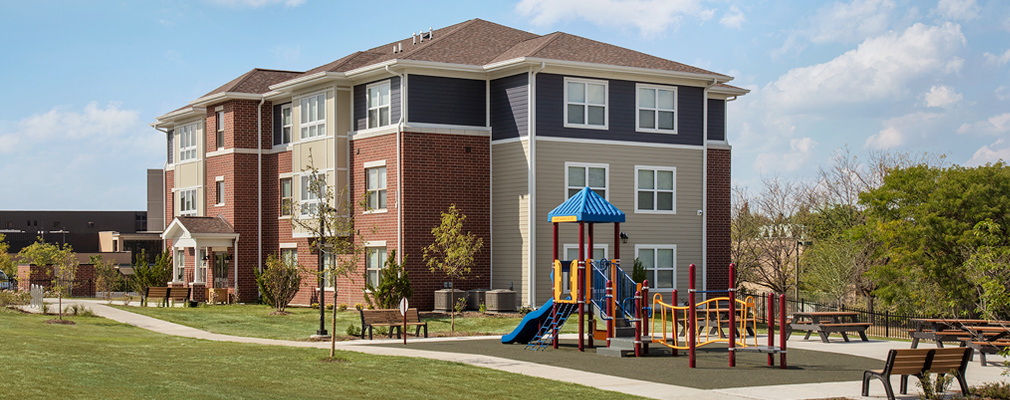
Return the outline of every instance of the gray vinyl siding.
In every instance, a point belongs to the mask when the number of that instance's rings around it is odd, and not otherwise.
[[[492,288],[501,289],[508,288],[511,283],[517,292],[518,303],[525,304],[529,269],[528,264],[529,249],[527,244],[529,235],[528,191],[528,165],[527,144],[524,140],[492,145],[492,222],[493,226],[492,249]]]
[[[527,73],[493,80],[490,84],[491,93],[490,95],[492,138],[494,140],[527,136],[528,132],[529,87]]]
[[[474,126],[486,127],[486,80],[479,80],[439,77],[420,75],[407,76],[409,88],[407,102],[409,122]]]
[[[387,79],[383,79],[360,85],[356,85],[353,89],[354,99],[354,126],[355,130],[363,130],[367,128],[367,97],[366,92],[367,86],[373,83],[382,81]],[[388,79],[390,82],[390,123],[394,124],[398,122],[401,114],[401,104],[400,77],[393,77]]]
[[[167,138],[167,162],[170,164],[174,163],[174,129],[169,129],[166,134]]]
[[[710,99],[708,101],[708,124],[709,128],[708,135],[708,139],[711,140],[722,141],[726,139],[725,134],[725,109],[726,103],[724,100]]]
[[[703,217],[696,214],[702,207],[702,151],[698,149],[682,149],[660,148],[636,145],[590,144],[537,140],[537,216],[537,297],[538,306],[551,295],[550,266],[552,255],[552,224],[547,221],[546,214],[565,200],[565,162],[608,163],[609,201],[626,214],[626,221],[619,228],[630,236],[629,243],[620,245],[622,265],[628,272],[634,259],[636,245],[676,245],[676,285],[681,294],[687,292],[687,268],[692,262],[701,266]],[[676,214],[648,214],[635,212],[635,166],[676,167]],[[595,244],[608,244],[609,258],[615,258],[614,224],[595,224]],[[578,243],[578,223],[560,223],[559,228],[559,252],[564,243]],[[702,272],[699,268],[697,282],[700,288]],[[605,160],[593,155],[606,154]]]
[[[699,87],[677,86],[677,134],[636,132],[636,82],[621,80],[608,80],[608,130],[569,128],[564,127],[564,75],[542,73],[537,75],[536,123],[538,136],[550,136],[559,137],[691,145],[701,145],[703,140],[703,88]]]

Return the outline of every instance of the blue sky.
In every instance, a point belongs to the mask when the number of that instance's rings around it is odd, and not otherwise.
[[[351,53],[407,37],[413,32],[479,18],[540,34],[563,31],[737,77],[730,83],[753,91],[729,104],[728,138],[733,146],[733,185],[755,188],[763,177],[810,179],[844,145],[861,158],[873,151],[944,153],[951,164],[976,165],[1010,158],[1010,2],[978,0],[905,1],[901,0],[800,1],[668,0],[578,0],[351,2],[311,0],[209,0],[201,1],[6,1],[0,4],[0,83],[6,94],[0,100],[0,210],[141,210],[146,208],[145,170],[164,166],[164,136],[148,126],[155,117],[182,106],[255,67],[305,71]]]

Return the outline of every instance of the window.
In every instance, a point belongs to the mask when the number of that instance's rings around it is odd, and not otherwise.
[[[324,266],[324,288],[330,290],[334,290],[336,283],[332,272],[336,266],[337,258],[337,254],[332,252],[324,252],[324,258],[323,256]]]
[[[670,167],[654,167],[636,166],[636,212],[676,213],[676,168]]]
[[[223,121],[224,117],[224,112],[219,110],[216,114],[216,146],[219,150],[224,148],[224,125]]]
[[[676,245],[640,245],[636,247],[636,257],[645,267],[647,279],[650,281],[650,286],[659,289],[675,289],[676,281],[675,266],[676,268]]]
[[[588,164],[566,163],[566,168],[567,172],[566,177],[567,198],[571,197],[587,186],[603,198],[608,198],[607,182],[608,180],[608,164]]]
[[[608,244],[594,244],[591,260],[598,260],[607,258],[608,250]],[[578,259],[578,244],[563,244],[565,260],[570,261]]]
[[[179,158],[180,162],[194,160],[197,158],[197,139],[196,124],[191,124],[178,128],[180,152]]]
[[[307,139],[326,135],[326,128],[325,124],[326,116],[326,93],[319,94],[301,98],[300,103],[300,123],[301,131],[300,135],[301,139]]]
[[[180,250],[176,250],[176,254],[174,258],[173,282],[184,282],[185,274],[184,276],[185,268],[185,249]]]
[[[204,248],[199,250],[199,254],[197,260],[197,268],[194,277],[194,283],[204,283],[206,278],[209,259],[208,256],[208,250]]]
[[[280,256],[281,260],[291,265],[297,265],[297,248],[284,248],[280,250]]]
[[[286,144],[291,142],[292,122],[292,109],[290,104],[282,105],[281,112],[281,131],[280,144]]]
[[[607,108],[608,95],[607,91],[608,85],[606,81],[583,80],[566,78],[565,83],[565,127],[606,128],[608,123]]]
[[[197,188],[193,188],[179,191],[179,205],[180,215],[185,216],[193,216],[197,215],[197,196],[196,198]]]
[[[367,122],[367,129],[390,125],[390,81],[385,82],[368,86],[367,91],[367,103],[368,107]]]
[[[676,116],[677,93],[676,88],[644,85],[638,84],[637,88],[638,92],[637,96],[638,108],[637,123],[638,131],[645,131],[671,133],[676,133],[677,122]]]
[[[379,279],[379,271],[383,268],[387,255],[386,248],[384,247],[367,248],[366,267],[366,280],[374,287],[378,287]]]
[[[224,180],[216,181],[216,205],[222,205],[225,203],[224,188]]]
[[[378,210],[387,208],[386,172],[386,168],[384,167],[370,168],[366,169],[366,182],[368,206],[369,210]]]
[[[315,215],[320,203],[319,194],[326,190],[325,174],[315,175],[311,174],[301,175],[301,187],[300,208],[299,213],[301,217],[310,217]]]
[[[289,216],[292,212],[292,203],[293,199],[292,182],[292,178],[284,178],[280,180],[280,205],[281,209],[280,214],[282,216]]]

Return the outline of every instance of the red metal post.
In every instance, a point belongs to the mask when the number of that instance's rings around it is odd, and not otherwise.
[[[594,342],[596,330],[596,320],[594,316],[594,311],[591,305],[592,293],[593,288],[589,285],[587,285],[586,292],[586,298],[589,334],[587,339],[589,348],[594,348]],[[592,259],[594,246],[594,223],[588,223],[588,255],[587,260]],[[586,273],[590,278],[590,282],[593,275],[593,268],[590,264],[586,266]]]
[[[642,324],[641,313],[642,293],[640,290],[635,292],[635,316],[636,320],[634,348],[636,357],[641,357],[641,350]]]
[[[577,293],[572,296],[577,296],[577,303],[579,314],[579,336],[578,347],[580,352],[584,350],[584,337],[585,317],[584,313],[585,309],[584,292],[585,275],[584,238],[585,235],[583,222],[579,222],[579,246],[578,255]]]
[[[677,322],[677,314],[676,309],[672,308],[671,311],[671,327],[674,344],[677,345],[678,343]],[[676,307],[677,303],[678,295],[677,289],[673,289],[671,302],[672,306]],[[674,348],[670,350],[672,350],[672,356],[678,356],[678,349]],[[666,340],[665,335],[665,325],[664,328],[664,341]],[[685,327],[685,333],[686,331],[686,325]]]
[[[786,331],[787,327],[785,326],[786,314],[786,299],[785,294],[780,294],[779,314],[780,318],[779,322],[780,346],[780,369],[787,369],[786,352]]]
[[[735,354],[736,329],[735,320],[735,265],[731,263],[729,266],[729,286],[728,290],[729,306],[729,341],[728,345],[729,357],[729,366],[734,368],[736,359]]]
[[[696,315],[695,292],[695,264],[689,264],[689,278],[688,307],[689,319],[688,324],[689,328],[686,333],[688,341],[689,353],[689,368],[695,368],[696,364],[695,334],[697,321]]]
[[[769,291],[767,298],[766,307],[767,311],[768,333],[767,332],[768,340],[768,347],[770,348],[774,346],[775,329],[774,324],[775,318],[774,307],[774,294]],[[774,356],[772,353],[768,353],[768,366],[774,366]]]

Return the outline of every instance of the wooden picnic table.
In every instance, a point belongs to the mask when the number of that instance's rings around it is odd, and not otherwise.
[[[927,340],[934,341],[938,348],[943,348],[945,342],[960,342],[963,347],[962,339],[972,337],[972,333],[962,329],[967,325],[987,324],[988,320],[976,319],[938,318],[921,318],[911,320],[916,325],[915,329],[909,330],[909,334],[912,339],[911,348],[916,348],[920,340]]]
[[[850,341],[846,332],[854,332],[858,333],[862,341],[869,341],[864,331],[873,324],[855,321],[859,314],[855,312],[833,311],[826,312],[797,312],[793,314],[791,323],[789,324],[791,329],[806,331],[804,340],[808,340],[810,336],[813,332],[817,332],[824,343],[829,343],[828,336],[832,333],[840,333],[845,341]]]

